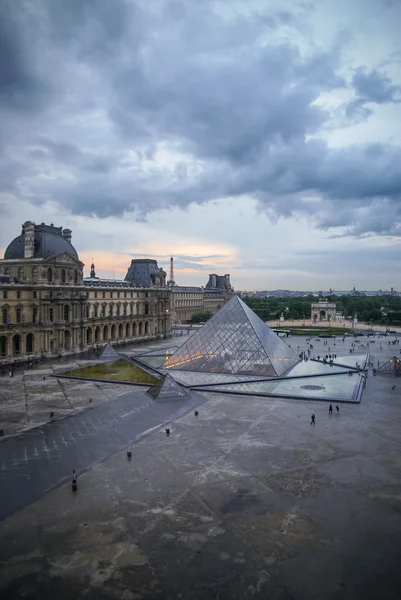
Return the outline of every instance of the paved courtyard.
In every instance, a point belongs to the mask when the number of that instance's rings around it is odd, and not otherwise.
[[[128,461],[125,452],[107,446],[108,434],[104,438],[104,454],[92,469],[81,468],[78,493],[71,492],[70,484],[61,485],[0,522],[0,593],[4,598],[61,599],[105,599],[222,600],[246,598],[296,600],[389,599],[401,596],[400,554],[401,542],[401,384],[392,378],[369,374],[361,405],[341,405],[340,414],[329,417],[327,403],[202,393],[207,402],[198,407],[199,417],[191,410],[172,421],[170,438],[161,427],[132,445],[132,459]],[[77,428],[96,410],[107,409],[114,424],[105,428],[120,432],[121,403],[129,402],[126,385],[101,384],[124,395],[110,401],[100,391],[88,410],[48,426],[66,424],[74,418]],[[370,345],[375,362],[399,353],[399,346],[388,345],[389,338]],[[82,438],[82,452],[94,452],[102,443],[102,433]],[[137,437],[134,425],[122,428],[121,444]],[[347,338],[345,343],[335,340],[338,355],[346,353],[354,340]],[[306,348],[305,338],[289,338],[292,347]],[[15,464],[9,467],[22,477],[27,465]],[[2,486],[1,496],[14,494],[13,486]],[[21,386],[20,380],[7,379],[8,386]],[[310,413],[316,414],[316,426],[310,426]],[[11,439],[0,442],[2,454]],[[11,440],[18,440],[37,431],[33,430]]]

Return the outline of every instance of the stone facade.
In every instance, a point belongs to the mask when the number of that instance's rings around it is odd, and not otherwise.
[[[145,287],[136,285],[135,281],[106,280],[97,278],[92,264],[91,277],[83,279],[83,265],[71,243],[71,230],[42,224],[38,226],[31,222],[23,224],[21,235],[10,243],[0,264],[0,364],[79,352],[111,343],[156,339],[170,334],[170,293],[166,283],[166,273],[157,267],[156,277]]]
[[[171,299],[172,319],[173,323],[182,323],[190,321],[193,315],[198,313],[207,312],[214,314],[221,308],[226,301],[232,297],[234,290],[230,283],[230,275],[226,275],[220,276],[212,273],[205,287],[185,286],[179,286],[172,282],[171,289]]]
[[[194,314],[204,312],[204,287],[182,286],[174,286],[171,287],[171,301],[172,319],[173,323],[181,323],[189,321]]]
[[[336,320],[336,303],[320,300],[317,302],[311,304],[311,319],[313,323],[324,322],[331,322]]]

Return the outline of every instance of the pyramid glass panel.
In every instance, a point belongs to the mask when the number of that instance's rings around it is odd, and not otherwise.
[[[396,356],[394,356],[378,368],[377,371],[378,374],[385,374],[395,376],[401,376],[401,359]]]
[[[119,355],[115,349],[109,344],[107,344],[104,349],[100,357],[101,360],[114,360],[119,357]]]
[[[189,394],[187,390],[186,390],[168,374],[162,377],[156,384],[149,389],[147,393],[155,399],[182,398],[187,397]]]
[[[214,373],[227,373],[276,377],[281,375],[300,362],[298,355],[281,339],[243,302],[237,296],[233,296],[214,316],[170,357],[164,362],[164,368],[190,371]]]
[[[358,374],[352,377],[346,374],[328,375],[319,377],[287,378],[272,380],[234,383],[209,386],[197,386],[193,389],[211,392],[237,394],[254,396],[255,395],[259,396],[324,400],[354,402],[359,402],[360,398],[359,391],[361,383],[361,378]]]

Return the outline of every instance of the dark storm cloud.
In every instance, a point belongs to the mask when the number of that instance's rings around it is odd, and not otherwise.
[[[49,200],[55,200],[75,214],[107,216],[134,210],[139,220],[158,208],[205,203],[217,197],[245,195],[253,196],[275,217],[306,213],[322,228],[346,227],[349,234],[360,235],[369,232],[399,235],[401,177],[399,168],[401,148],[375,144],[334,149],[312,138],[330,124],[331,114],[316,102],[323,92],[345,88],[348,84],[340,74],[342,52],[338,42],[324,51],[315,48],[307,54],[278,35],[281,27],[295,27],[313,7],[294,3],[291,11],[267,9],[263,12],[220,14],[216,2],[157,2],[140,5],[130,0],[39,0],[35,2],[7,0],[1,4],[0,32],[1,156],[0,186],[18,200],[27,200],[38,205]],[[358,68],[351,82],[356,96],[346,109],[349,120],[368,118],[375,105],[399,101],[400,90],[386,73]],[[178,156],[174,165],[156,164],[161,143]]]
[[[401,102],[401,86],[393,84],[391,78],[385,73],[380,72],[377,70],[373,70],[369,72],[366,68],[358,68],[352,79],[352,84],[358,96],[359,97],[367,102],[382,103]]]

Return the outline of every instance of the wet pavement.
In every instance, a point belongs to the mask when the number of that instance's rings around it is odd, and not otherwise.
[[[0,522],[0,594],[3,598],[106,600],[118,599],[131,600],[357,600],[398,599],[401,595],[400,553],[401,543],[401,382],[388,376],[373,376],[370,371],[361,404],[340,405],[340,414],[329,416],[327,403],[213,394],[201,394],[208,401],[200,406],[198,418],[192,410],[172,421],[170,438],[159,427],[132,445],[132,460],[128,462],[125,451],[118,452],[81,473],[78,492],[72,493],[70,483],[62,485]],[[142,420],[144,430],[148,423],[145,406],[131,404],[131,417],[124,417],[125,401],[123,396],[79,414],[82,419],[90,419],[84,428],[77,417],[75,442],[80,444],[75,460],[96,461],[94,455],[104,443],[104,456],[114,451],[108,444],[108,431],[117,436],[136,436],[136,420]],[[378,344],[374,359],[382,361],[400,351],[383,343],[381,352]],[[95,410],[108,406],[110,423],[97,424],[92,417]],[[45,447],[36,442],[41,465],[49,464]],[[10,470],[23,473],[27,465],[9,463]],[[316,414],[316,426],[309,425],[312,412]],[[48,425],[59,427],[74,417]],[[2,499],[9,491],[8,486],[1,485]],[[0,453],[10,441],[0,442]],[[306,342],[290,338],[295,346]]]
[[[47,491],[70,480],[73,468],[79,474],[132,443],[163,424],[176,419],[204,401],[203,397],[195,393],[179,402],[156,403],[141,390],[134,392],[130,391],[111,401],[59,421],[55,421],[2,441],[0,448],[0,484],[2,491],[0,498],[0,520],[38,499]]]

